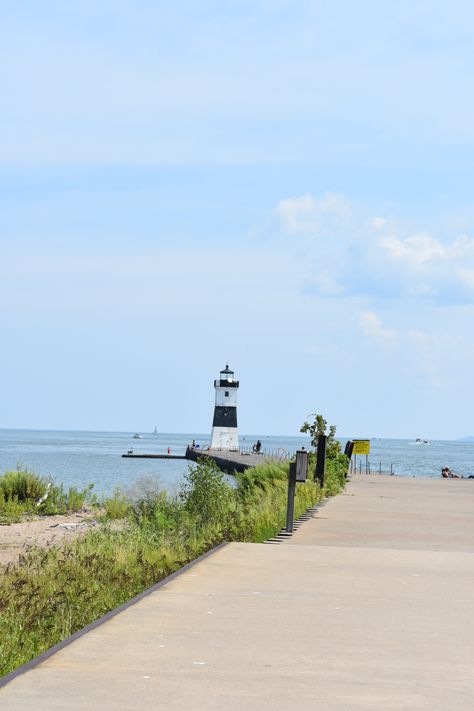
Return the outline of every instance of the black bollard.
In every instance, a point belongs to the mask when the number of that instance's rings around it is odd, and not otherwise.
[[[296,488],[296,462],[291,462],[289,466],[288,494],[287,511],[286,526],[286,530],[289,534],[293,532],[294,514],[294,504]]]
[[[321,487],[324,487],[325,481],[325,471],[326,453],[326,449],[327,435],[318,435],[317,457],[316,464],[315,478],[319,483]]]

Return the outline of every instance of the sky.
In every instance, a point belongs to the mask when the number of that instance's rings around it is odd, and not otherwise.
[[[214,403],[213,380],[228,362],[240,381],[238,413],[241,432],[295,436],[309,413],[321,412],[343,437],[453,438],[474,434],[471,399],[474,385],[474,200],[473,196],[474,114],[474,7],[465,0],[353,0],[127,1],[0,1],[0,208],[1,428],[127,431],[210,432]]]

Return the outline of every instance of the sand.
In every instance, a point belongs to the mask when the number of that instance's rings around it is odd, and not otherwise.
[[[30,546],[35,545],[42,547],[47,547],[71,541],[84,534],[94,526],[98,525],[92,511],[85,509],[81,512],[61,515],[36,517],[35,519],[7,525],[0,525],[0,566],[17,562],[21,554],[25,552]]]

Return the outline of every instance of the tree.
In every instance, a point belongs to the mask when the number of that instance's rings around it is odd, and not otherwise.
[[[311,446],[317,449],[319,435],[325,435],[327,430],[328,425],[326,420],[321,414],[313,413],[307,417],[313,417],[315,421],[311,422],[305,421],[301,427],[300,432],[309,434],[311,437]],[[336,438],[336,425],[330,425],[327,433],[326,454],[327,458],[334,458],[341,453],[341,447],[340,443]]]

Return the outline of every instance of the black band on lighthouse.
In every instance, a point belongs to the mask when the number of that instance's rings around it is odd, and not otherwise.
[[[237,428],[237,407],[218,406],[216,405],[214,410],[213,427],[226,427]]]

